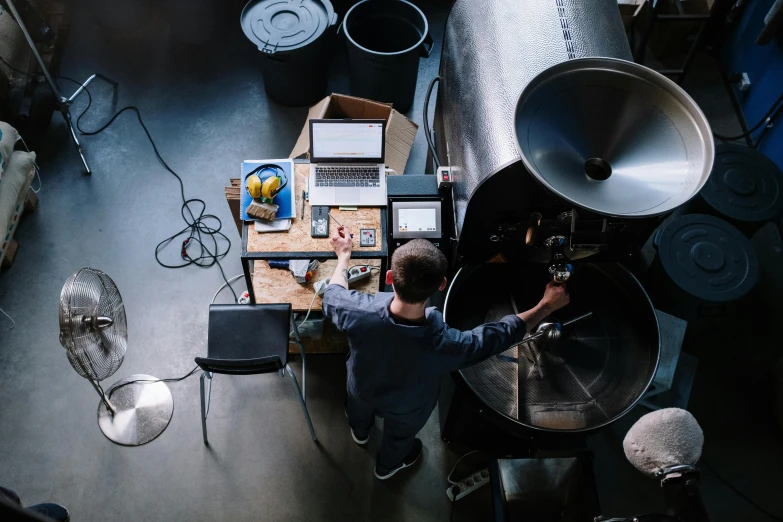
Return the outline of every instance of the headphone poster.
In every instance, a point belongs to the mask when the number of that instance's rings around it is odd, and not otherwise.
[[[288,219],[295,217],[295,187],[293,169],[293,161],[289,159],[271,159],[267,160],[244,160],[241,167],[241,174],[242,186],[240,202],[240,218],[244,221],[254,221],[258,220],[246,212],[254,199],[248,189],[248,177],[257,176],[263,184],[269,177],[276,177],[280,178],[277,191],[272,200],[273,204],[279,206],[275,220]]]

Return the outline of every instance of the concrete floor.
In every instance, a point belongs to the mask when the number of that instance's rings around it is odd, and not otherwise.
[[[341,356],[316,356],[309,359],[308,385],[310,410],[321,444],[312,444],[290,383],[275,376],[215,377],[209,423],[211,447],[201,443],[197,377],[170,385],[176,405],[172,423],[158,440],[136,449],[113,445],[104,438],[95,422],[96,397],[88,383],[72,371],[58,342],[57,301],[64,279],[83,265],[103,269],[114,279],[122,293],[128,317],[129,347],[123,366],[109,382],[138,372],[163,377],[181,376],[193,368],[193,358],[206,352],[207,304],[222,281],[218,269],[163,269],[152,256],[157,243],[183,228],[176,182],[158,163],[135,118],[127,113],[103,134],[83,139],[95,175],[84,177],[61,120],[55,115],[46,142],[38,148],[43,183],[38,210],[23,220],[17,233],[20,249],[15,265],[0,276],[0,306],[16,319],[16,328],[7,331],[5,317],[0,317],[0,484],[17,490],[26,504],[55,500],[69,507],[73,520],[489,520],[488,488],[452,507],[445,495],[447,473],[460,454],[440,441],[437,415],[433,415],[421,436],[425,446],[424,457],[414,470],[384,483],[372,478],[373,456],[380,439],[377,427],[366,450],[352,443],[342,411],[344,366]],[[98,71],[121,83],[117,105],[112,107],[110,87],[97,82],[90,88],[95,101],[82,126],[93,130],[120,106],[137,104],[166,161],[185,179],[186,196],[205,199],[208,211],[220,217],[233,245],[223,264],[228,277],[240,273],[239,243],[222,190],[243,159],[287,156],[301,129],[308,109],[282,107],[267,101],[255,62],[257,52],[243,37],[237,22],[243,2],[194,1],[182,3],[174,25],[161,4],[144,11],[145,1],[113,18],[96,2],[73,2],[71,34],[64,53],[62,74],[80,80]],[[764,334],[748,343],[719,341],[707,331],[688,338],[686,349],[701,359],[690,407],[706,431],[705,453],[713,466],[767,509],[783,515],[781,434],[769,415],[769,366],[780,345]],[[639,408],[590,440],[604,513],[622,516],[661,509],[662,499],[658,484],[635,471],[622,456],[621,441],[629,426],[646,411]],[[719,132],[735,132],[737,123],[713,63],[702,59],[686,85]],[[702,491],[714,521],[768,521],[705,470]],[[421,62],[416,100],[409,114],[420,125],[424,90],[437,71],[440,48],[437,44],[431,57]],[[448,9],[444,2],[422,3],[438,45]],[[346,58],[341,51],[335,59],[329,91],[349,93]],[[406,172],[422,173],[427,153],[423,133],[419,131]],[[179,259],[175,245],[162,255],[171,262]],[[73,106],[77,114],[87,104],[84,96]],[[194,11],[182,16],[184,4]]]

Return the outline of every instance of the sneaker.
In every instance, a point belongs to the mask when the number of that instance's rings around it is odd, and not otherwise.
[[[356,444],[361,445],[366,445],[369,440],[369,432],[366,436],[362,437],[357,436],[352,427],[350,429],[352,438]],[[348,419],[347,406],[345,406],[344,411],[346,419]]]
[[[30,506],[26,509],[36,512],[45,516],[58,522],[69,522],[70,519],[68,510],[64,507],[60,505],[52,503],[44,503]]]
[[[416,437],[413,448],[405,458],[401,464],[391,469],[388,469],[376,464],[374,472],[376,478],[380,480],[385,480],[391,477],[399,471],[403,469],[411,466],[417,462],[422,453],[423,446],[421,440]]]
[[[368,434],[362,438],[362,437],[357,436],[352,427],[351,429],[351,435],[355,443],[359,445],[366,445],[369,440],[369,434]]]

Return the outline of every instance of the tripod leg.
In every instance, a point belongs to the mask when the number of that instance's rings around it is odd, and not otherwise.
[[[76,134],[69,108],[66,104],[65,106],[62,106],[60,110],[69,127],[72,139],[73,142],[77,151],[80,156],[85,168],[87,176],[91,174],[91,171],[87,162],[85,158],[79,141]]]

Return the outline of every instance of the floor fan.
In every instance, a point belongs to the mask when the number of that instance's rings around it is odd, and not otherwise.
[[[62,289],[59,308],[60,342],[66,351],[68,360],[77,373],[89,381],[101,397],[98,409],[98,424],[105,436],[114,442],[122,445],[133,446],[144,444],[153,440],[165,430],[173,414],[173,398],[166,384],[149,375],[136,374],[116,382],[105,392],[99,383],[114,374],[123,362],[127,345],[127,328],[125,311],[119,291],[109,276],[99,270],[83,268],[68,278]]]

